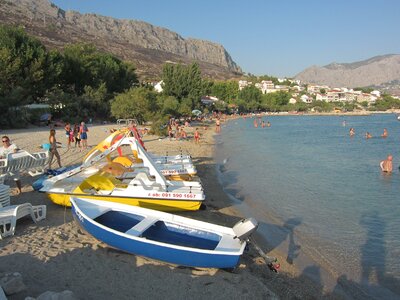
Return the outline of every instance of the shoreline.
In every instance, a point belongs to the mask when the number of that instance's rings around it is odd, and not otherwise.
[[[15,236],[0,240],[0,274],[20,272],[27,289],[9,297],[9,299],[24,299],[28,296],[36,297],[48,290],[59,292],[70,289],[79,299],[108,299],[112,297],[119,299],[128,299],[134,294],[139,298],[182,298],[190,295],[193,299],[238,297],[262,299],[316,298],[325,297],[336,299],[331,293],[326,294],[323,289],[288,265],[284,264],[284,255],[278,259],[281,264],[281,272],[277,274],[269,270],[265,262],[252,244],[242,257],[238,268],[232,273],[217,269],[198,269],[179,267],[115,250],[98,241],[81,230],[72,219],[69,209],[52,204],[44,194],[33,191],[30,185],[36,178],[22,176],[23,194],[11,196],[11,205],[29,202],[33,205],[47,204],[47,218],[34,225],[29,218],[17,222]],[[196,145],[191,138],[187,141],[172,141],[149,135],[144,137],[145,144],[150,152],[163,154],[170,153],[189,152],[192,156],[205,190],[207,210],[192,212],[182,212],[181,215],[232,227],[242,217],[218,181],[214,151],[215,143],[214,122],[209,122],[205,131],[202,124],[197,125],[201,130],[201,145]],[[9,130],[10,138],[22,149],[32,152],[40,151],[39,147],[47,138],[48,130],[23,130]],[[108,136],[108,131],[114,124],[89,127],[89,144],[93,146]],[[80,161],[86,152],[79,152],[74,149],[68,150],[61,148],[60,153],[63,165],[69,165]],[[57,128],[57,140],[64,143],[63,128]],[[196,126],[186,128],[190,138]],[[14,183],[10,179],[5,182],[15,191]],[[267,255],[280,256],[274,250]]]

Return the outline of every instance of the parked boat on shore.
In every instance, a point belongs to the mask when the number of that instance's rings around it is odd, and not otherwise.
[[[231,228],[191,219],[163,212],[116,203],[71,197],[72,213],[75,219],[89,234],[111,246],[130,253],[147,257],[162,261],[184,266],[212,268],[235,268],[245,248],[247,239],[258,227],[257,221],[251,218],[241,221]]]
[[[104,200],[138,206],[168,211],[187,210],[195,210],[199,209],[205,198],[202,186],[200,180],[182,181],[184,180],[168,180],[161,172],[158,165],[154,164],[146,151],[138,143],[133,137],[127,137],[126,135],[120,138],[104,151],[100,151],[96,155],[92,155],[87,158],[82,165],[74,169],[45,180],[41,183],[42,186],[39,191],[47,193],[50,200],[56,204],[66,206],[71,206],[69,196],[88,197],[99,200]],[[120,147],[123,143],[136,144],[138,151],[138,155],[143,161],[141,167],[129,172],[124,171],[120,172],[113,167],[110,168],[110,163],[101,164],[98,162]]]

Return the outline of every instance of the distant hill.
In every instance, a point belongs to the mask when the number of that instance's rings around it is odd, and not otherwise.
[[[396,93],[400,92],[400,54],[390,54],[388,55],[378,56],[362,61],[351,63],[333,63],[322,67],[314,66],[306,69],[294,77],[308,83],[325,84],[334,87],[348,87],[352,88],[357,87],[374,87],[382,90],[386,90]]]
[[[240,76],[242,71],[222,45],[207,41],[189,38],[185,39],[178,34],[167,29],[155,26],[141,21],[117,19],[93,14],[83,14],[73,11],[65,11],[46,0],[0,0],[0,24],[22,25],[28,33],[38,38],[49,48],[56,48],[62,50],[65,44],[79,42],[92,42],[97,48],[111,53],[124,60],[132,61],[137,66],[137,73],[141,79],[156,79],[161,73],[162,65],[167,61],[171,62],[188,64],[194,61],[198,62],[203,74],[208,77],[216,79],[228,79]]]

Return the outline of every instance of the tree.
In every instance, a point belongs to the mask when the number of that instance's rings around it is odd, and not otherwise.
[[[230,81],[224,82],[220,81],[222,82],[214,82],[211,88],[211,94],[219,99],[224,101],[227,103],[233,103],[236,98],[238,97],[239,89],[238,82],[236,81]]]
[[[15,107],[35,102],[43,96],[48,88],[50,88],[58,78],[60,71],[58,56],[53,52],[49,54],[41,43],[37,40],[28,36],[21,28],[16,28],[8,26],[0,25],[0,124],[9,125],[19,121],[16,115],[10,112],[16,112]]]
[[[262,93],[259,89],[252,85],[248,86],[247,86],[240,91],[239,90],[238,98],[248,103],[248,104],[251,103],[252,104],[248,106],[248,110],[253,111],[258,109],[261,105]]]
[[[147,89],[148,88],[141,87],[137,88],[132,88],[125,92],[117,95],[111,102],[111,114],[116,118],[136,118],[140,124],[146,121],[151,120],[158,109],[157,101],[157,97],[156,93]]]
[[[101,84],[105,84],[108,94],[118,93],[130,88],[138,82],[133,64],[123,62],[111,54],[99,52],[93,44],[71,44],[66,47],[64,51],[64,67],[63,74],[64,84],[68,86],[73,86],[76,94],[79,95],[83,94],[85,86],[90,86],[97,89]]]
[[[163,93],[167,96],[173,96],[180,101],[185,98],[191,99],[195,102],[200,102],[200,99],[204,92],[206,86],[201,77],[200,69],[197,63],[194,63],[188,66],[184,66],[180,64],[175,65],[173,64],[166,64],[163,66],[162,79],[164,83],[163,88]]]

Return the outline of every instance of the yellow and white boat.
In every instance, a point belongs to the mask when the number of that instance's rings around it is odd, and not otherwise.
[[[119,142],[119,147],[117,148],[119,156],[112,158],[108,155],[106,156],[108,160],[119,163],[126,167],[133,167],[137,168],[144,167],[143,157],[139,157],[139,151],[147,153],[147,158],[153,162],[163,175],[172,180],[191,180],[191,178],[197,174],[197,170],[191,159],[190,155],[183,155],[183,154],[172,156],[160,156],[150,153],[145,150],[143,142],[140,137],[136,138],[130,129],[122,129],[114,132],[89,152],[83,159],[83,164],[89,161],[94,157],[99,155],[108,149],[117,142]],[[123,155],[122,150],[123,146],[130,146],[130,155]]]
[[[87,156],[82,165],[72,170],[47,179],[42,182],[43,186],[40,191],[45,192],[54,203],[65,206],[70,206],[70,196],[102,200],[127,204],[165,211],[194,210],[199,209],[205,198],[202,186],[199,180],[186,181],[182,180],[169,180],[161,173],[159,165],[155,164],[137,140],[125,134],[112,142],[102,151]],[[101,159],[107,157],[124,143],[136,146],[138,158],[142,160],[141,166],[134,169],[129,169],[116,162],[100,162]]]

